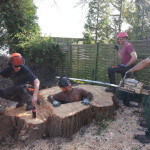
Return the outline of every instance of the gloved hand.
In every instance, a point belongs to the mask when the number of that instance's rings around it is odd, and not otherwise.
[[[124,64],[119,64],[119,66],[124,67],[128,67]]]
[[[52,101],[54,102],[52,103],[54,107],[58,107],[62,104],[61,103],[55,100],[56,101]]]
[[[85,105],[90,105],[90,100],[86,99],[84,99],[80,102]]]
[[[131,73],[129,69],[125,74],[126,75],[130,74]]]
[[[120,46],[116,45],[114,47],[115,50],[119,51],[119,47]]]
[[[125,74],[123,79],[126,79],[131,72],[130,71],[129,69]]]

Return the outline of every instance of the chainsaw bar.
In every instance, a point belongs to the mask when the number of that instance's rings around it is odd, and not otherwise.
[[[70,80],[79,81],[85,82],[98,84],[102,85],[115,87],[122,91],[130,93],[135,93],[139,94],[150,95],[150,90],[147,90],[143,88],[143,86],[144,84],[134,79],[124,77],[123,80],[121,80],[119,85],[112,84],[104,82],[98,81],[89,80],[85,79],[71,78],[69,78]],[[57,76],[56,78],[58,79],[61,78]]]
[[[70,80],[79,81],[91,83],[99,84],[103,85],[116,87],[116,88],[120,86],[118,85],[112,84],[104,82],[98,81],[89,80],[85,79],[71,78],[69,78]],[[61,78],[57,76],[56,78],[58,79]]]

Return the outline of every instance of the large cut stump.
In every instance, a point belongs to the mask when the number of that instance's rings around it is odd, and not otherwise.
[[[54,87],[47,89],[41,90],[40,93],[41,105],[37,105],[37,117],[36,119],[32,119],[32,113],[31,111],[27,112],[25,111],[25,107],[16,109],[17,108],[10,108],[5,111],[4,114],[0,115],[0,119],[3,120],[0,124],[0,134],[8,133],[10,134],[11,132],[12,136],[14,136],[21,139],[25,139],[30,137],[35,138],[41,138],[43,134],[49,135],[51,137],[61,136],[62,137],[67,137],[71,135],[75,132],[79,130],[82,126],[86,125],[92,121],[93,119],[100,120],[105,118],[109,118],[114,116],[114,107],[112,97],[113,95],[110,93],[106,93],[105,91],[105,87],[100,86],[86,85],[79,85],[75,87],[77,87],[82,88],[92,93],[93,95],[93,99],[90,106],[86,106],[82,104],[81,105],[81,101],[75,102],[73,103],[63,104],[59,107],[53,107],[50,102],[47,101],[47,97],[58,92],[60,92],[60,88],[58,87]]]

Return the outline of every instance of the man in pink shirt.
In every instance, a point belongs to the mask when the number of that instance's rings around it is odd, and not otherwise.
[[[137,59],[137,55],[135,51],[135,50],[131,44],[127,42],[127,40],[128,36],[126,32],[119,32],[117,36],[118,43],[121,45],[123,45],[123,47],[120,51],[117,45],[116,47],[118,56],[120,57],[121,62],[122,63],[116,66],[112,66],[108,68],[108,72],[109,82],[112,84],[116,84],[115,79],[115,73],[120,73],[122,77],[123,78],[125,74],[125,72],[132,68],[134,65]],[[104,91],[109,92],[115,92],[115,87],[109,87]]]

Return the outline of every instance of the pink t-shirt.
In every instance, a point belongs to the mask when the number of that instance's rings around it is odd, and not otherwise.
[[[131,44],[127,42],[127,44],[126,42],[122,49],[120,55],[121,53],[121,63],[126,65],[130,60],[131,59],[131,55],[130,54],[135,51],[135,50]]]

